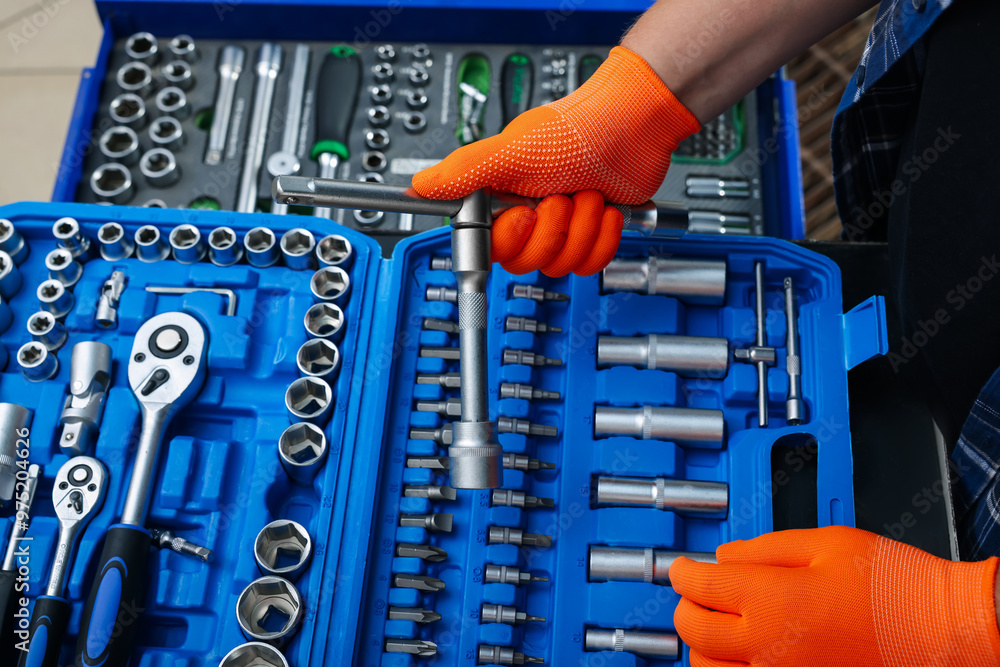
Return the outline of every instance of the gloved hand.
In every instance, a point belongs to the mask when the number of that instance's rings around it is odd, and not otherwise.
[[[689,647],[691,667],[782,666],[827,666],[974,667],[999,665],[1000,645],[994,598],[997,557],[973,564],[943,560],[912,547],[848,526],[811,530],[789,530],[722,545],[717,550],[718,564],[697,563],[686,558],[676,560],[668,573],[674,589],[683,596],[673,618],[679,635]]]
[[[613,257],[620,240],[623,216],[616,208],[597,205],[597,193],[612,203],[635,205],[647,201],[663,182],[672,154],[683,139],[701,128],[697,120],[674,96],[641,57],[622,47],[616,47],[596,72],[577,90],[561,99],[518,115],[500,134],[459,148],[438,164],[413,175],[414,190],[426,198],[457,199],[485,186],[526,196],[546,198],[536,211],[520,206],[504,213],[493,222],[493,244],[499,251],[495,259],[514,274],[538,269],[555,278],[571,271],[585,276],[598,271]],[[546,197],[558,193],[572,193],[583,190],[597,191],[580,198]]]

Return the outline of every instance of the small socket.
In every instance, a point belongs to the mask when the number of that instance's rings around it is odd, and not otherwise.
[[[370,124],[376,127],[385,127],[391,122],[391,114],[387,108],[382,105],[377,105],[369,108],[367,112],[368,119]]]
[[[421,112],[417,111],[413,111],[406,116],[403,121],[403,128],[409,133],[414,134],[422,132],[426,127],[427,123],[425,115]]]
[[[66,328],[49,312],[39,311],[32,314],[27,321],[27,331],[34,341],[41,343],[48,351],[53,352],[57,350],[66,342],[68,335]]]
[[[22,276],[10,255],[0,250],[0,297],[5,301],[10,301],[17,293],[21,287],[22,283]]]
[[[99,148],[102,154],[111,161],[125,165],[131,165],[136,163],[140,156],[139,140],[137,134],[132,128],[124,126],[114,126],[103,132],[99,140]]]
[[[281,251],[287,267],[296,270],[309,270],[313,268],[315,260],[314,253],[316,242],[312,233],[302,228],[293,228],[282,235],[280,243]]]
[[[52,232],[57,241],[57,245],[66,249],[78,260],[85,261],[89,255],[91,247],[91,241],[82,231],[77,220],[71,217],[64,217],[59,219],[53,224]]]
[[[153,121],[150,125],[148,131],[149,138],[154,146],[173,151],[180,149],[183,145],[185,139],[181,123],[175,118],[168,116],[163,116]]]
[[[395,61],[397,55],[394,47],[390,44],[383,44],[376,47],[376,54],[378,59],[387,62],[391,62]]]
[[[366,146],[374,151],[385,150],[390,144],[390,137],[388,132],[382,128],[375,128],[367,131],[365,137]]]
[[[249,642],[232,649],[221,661],[219,667],[289,667],[288,662],[279,650],[269,645],[261,642]]]
[[[413,46],[411,53],[412,58],[415,60],[423,60],[429,58],[431,55],[431,49],[425,44],[421,43]]]
[[[107,163],[97,167],[91,175],[90,180],[90,186],[93,193],[99,200],[116,204],[126,204],[134,195],[133,184],[131,171],[124,164],[116,163]]]
[[[285,402],[290,418],[290,423],[295,423],[303,421],[322,427],[328,419],[333,401],[333,393],[329,384],[321,378],[307,376],[296,379],[291,383],[286,391]]]
[[[155,198],[147,201],[142,204],[141,207],[146,208],[158,208],[163,209],[168,208],[166,204],[162,199]]]
[[[149,32],[139,32],[132,35],[126,40],[125,47],[125,51],[128,57],[137,61],[143,61],[150,64],[155,63],[159,54],[159,50],[157,38]]]
[[[137,258],[141,261],[149,263],[164,260],[170,255],[170,249],[166,242],[162,237],[158,228],[152,225],[144,225],[136,230],[134,237],[136,253]]]
[[[280,577],[266,576],[252,582],[239,596],[237,604],[237,616],[241,630],[247,639],[264,642],[278,648],[286,644],[295,633],[301,620],[303,608],[301,595],[292,583]]]
[[[34,340],[24,344],[17,352],[17,361],[25,378],[32,382],[39,382],[47,380],[55,376],[58,372],[59,367],[57,357],[50,353],[42,343]]]
[[[230,227],[218,227],[210,232],[208,239],[209,256],[212,263],[218,266],[230,266],[239,262],[243,254],[243,248],[237,241],[237,234]]]
[[[142,97],[148,97],[154,89],[153,73],[148,65],[142,62],[127,62],[118,69],[115,79],[120,89],[125,93],[132,93]]]
[[[170,40],[168,47],[168,51],[171,57],[188,62],[195,62],[198,58],[198,53],[195,41],[190,35],[182,34],[176,36]]]
[[[314,273],[310,281],[310,288],[315,298],[320,301],[332,302],[342,306],[348,299],[350,287],[350,277],[342,268],[335,266],[325,266]]]
[[[389,86],[384,84],[372,86],[370,91],[371,99],[376,105],[384,105],[389,104],[392,100],[392,92]]]
[[[384,153],[376,150],[372,150],[363,154],[362,159],[362,165],[365,170],[369,172],[383,172],[387,166],[388,162]]]
[[[76,261],[71,252],[63,248],[56,248],[47,254],[45,260],[45,266],[48,272],[49,278],[57,280],[63,284],[66,288],[70,288],[78,282],[83,272],[83,269],[80,263]]]
[[[345,315],[338,305],[327,302],[320,302],[312,305],[307,311],[304,318],[304,323],[307,334],[311,337],[338,340],[343,336],[344,330]]]
[[[11,257],[15,264],[20,264],[27,256],[29,252],[29,248],[23,237],[10,220],[4,219],[0,219],[0,250],[6,253]]]
[[[263,268],[271,266],[277,262],[280,255],[276,237],[273,231],[264,227],[255,227],[245,234],[243,243],[246,251],[247,260],[249,264],[258,268]]]
[[[145,153],[140,160],[140,170],[150,185],[159,188],[170,187],[180,179],[180,169],[172,152],[163,148],[153,148]]]
[[[114,98],[109,105],[109,114],[112,121],[118,125],[130,126],[134,129],[140,129],[145,125],[147,118],[145,104],[141,97],[133,93],[124,93]]]
[[[373,227],[378,225],[384,220],[384,212],[380,211],[360,210],[354,210],[353,215],[356,223],[362,227]]]
[[[324,463],[327,455],[327,442],[322,429],[312,424],[304,423],[290,425],[279,437],[279,457],[283,467],[291,479],[298,484],[310,487]]]
[[[340,365],[340,354],[337,345],[325,338],[311,338],[300,346],[296,356],[296,362],[300,375],[305,376],[320,377],[331,383],[338,373]]]
[[[258,568],[263,575],[277,576],[292,582],[297,581],[307,566],[312,554],[311,540],[305,528],[295,521],[280,519],[268,524],[259,532],[255,541],[254,553]],[[304,424],[291,427],[302,426],[309,428],[316,428],[311,425]],[[305,449],[309,449],[309,444],[304,444]],[[312,456],[311,452],[307,452],[305,456]]]
[[[373,172],[363,172],[358,176],[358,180],[360,181],[372,183],[385,183],[385,179],[381,174]]]
[[[408,79],[411,85],[421,87],[427,85],[430,80],[430,74],[424,69],[415,67],[409,72]]]
[[[41,310],[51,313],[57,319],[61,319],[72,310],[75,302],[73,294],[67,290],[62,283],[54,279],[48,279],[39,284],[36,294]]]
[[[195,78],[191,67],[187,62],[180,60],[175,60],[165,65],[160,69],[164,80],[168,86],[172,86],[187,91],[193,88],[195,82]]]
[[[348,239],[343,236],[336,234],[331,234],[324,237],[317,243],[316,250],[317,258],[321,266],[339,266],[346,269],[353,261],[354,255],[352,245]]]
[[[97,236],[100,246],[100,251],[102,258],[108,261],[117,261],[131,256],[134,246],[131,240],[126,236],[124,228],[117,222],[109,222],[104,224],[99,228]]]
[[[372,66],[372,72],[374,80],[379,83],[387,83],[393,81],[395,77],[395,74],[392,66],[386,62],[382,62]]]
[[[206,253],[206,248],[199,229],[192,224],[182,224],[170,231],[169,240],[174,259],[181,264],[193,264],[202,260]]]
[[[409,108],[415,110],[421,110],[425,108],[429,102],[427,95],[420,91],[414,91],[412,90],[407,92],[407,98],[406,103]]]
[[[159,114],[168,116],[172,116],[179,119],[187,118],[191,113],[191,109],[184,91],[177,87],[170,86],[162,89],[157,94],[155,98],[155,106]]]

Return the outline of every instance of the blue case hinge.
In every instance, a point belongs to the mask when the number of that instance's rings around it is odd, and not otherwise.
[[[887,321],[884,296],[873,296],[842,315],[844,338],[845,363],[848,370],[873,357],[886,354],[888,349]]]

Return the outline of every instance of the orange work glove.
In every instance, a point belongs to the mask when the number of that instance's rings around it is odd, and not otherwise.
[[[459,148],[438,164],[413,175],[414,190],[426,198],[457,199],[483,187],[535,197],[594,189],[610,202],[633,205],[647,201],[661,185],[673,153],[683,139],[701,128],[696,118],[676,99],[641,56],[617,46],[596,72],[580,88],[564,98],[520,114],[499,134]],[[549,276],[561,276],[572,271],[584,276],[600,271],[615,254],[622,230],[622,215],[616,208],[598,206],[595,194],[582,199],[546,198],[536,211],[519,206],[499,216],[493,226],[493,247],[502,250],[495,259],[514,274],[540,269]]]
[[[811,530],[789,530],[722,545],[717,550],[718,565],[678,558],[668,573],[674,589],[683,596],[673,618],[679,635],[689,647],[691,667],[802,666],[986,667],[1000,665],[1000,640],[995,609],[994,590],[998,558],[972,563],[946,561],[912,547],[858,529],[837,526]]]

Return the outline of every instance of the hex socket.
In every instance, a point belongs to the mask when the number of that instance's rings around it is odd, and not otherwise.
[[[281,435],[278,442],[279,458],[283,467],[291,480],[296,483],[303,486],[310,486],[325,463],[328,450],[327,441],[322,429],[313,424],[304,422],[290,425]]]
[[[596,406],[595,411],[594,432],[596,436],[622,435],[645,439],[654,439],[670,441],[680,445],[703,446],[716,446],[722,443],[724,436],[724,418],[721,410],[646,406],[635,408],[624,408],[604,406]]]
[[[675,297],[690,303],[720,304],[724,300],[726,281],[726,262],[721,260],[682,259],[651,256],[644,259],[614,259],[602,272],[602,292],[615,292],[620,291],[637,292],[649,295],[662,295]]]
[[[219,667],[289,667],[288,662],[279,650],[263,642],[248,642],[233,649],[227,654],[220,663]]]
[[[168,50],[171,56],[182,61],[193,62],[198,59],[198,52],[195,41],[190,35],[184,34],[175,36],[171,39],[168,45]]]
[[[342,306],[348,301],[350,289],[350,278],[346,271],[337,266],[326,266],[316,271],[310,281],[310,288],[316,300],[334,303]]]
[[[206,247],[200,231],[196,226],[189,224],[181,224],[170,231],[169,241],[174,259],[178,262],[184,264],[193,264],[202,260],[206,253]]]
[[[96,167],[89,180],[91,190],[99,200],[109,202],[113,204],[125,204],[134,196],[133,183],[131,171],[124,165],[119,163],[107,163]]]
[[[391,114],[388,109],[388,108],[383,105],[375,105],[377,106],[370,107],[367,112],[369,123],[375,127],[385,127],[391,122]]]
[[[309,270],[315,267],[315,259],[314,252],[316,244],[313,234],[307,230],[300,228],[295,228],[289,230],[282,235],[280,243],[281,252],[284,258],[286,267],[295,270]]]
[[[182,60],[175,60],[163,66],[161,71],[165,82],[170,86],[176,87],[186,91],[189,90],[194,86],[195,80],[191,66],[186,62]]]
[[[131,127],[123,126],[114,126],[103,132],[98,142],[101,153],[111,161],[125,165],[132,165],[136,163],[140,156],[139,141],[137,133]]]
[[[289,413],[290,423],[304,421],[322,427],[330,417],[333,401],[333,391],[329,384],[323,379],[311,376],[304,376],[293,381],[286,390],[285,399],[286,408]]]
[[[107,222],[100,227],[97,234],[102,258],[108,261],[115,261],[129,257],[134,249],[134,244],[127,236],[124,229],[118,222]]]
[[[340,353],[336,344],[326,338],[309,338],[301,345],[296,355],[296,362],[300,375],[305,376],[320,377],[327,381],[332,383],[338,374],[340,367]]]
[[[151,142],[157,147],[164,148],[172,151],[181,148],[184,143],[184,136],[183,129],[180,122],[175,118],[168,116],[163,116],[153,121],[148,128],[148,135]]]
[[[134,93],[123,93],[113,99],[109,105],[109,114],[112,120],[118,125],[127,126],[138,129],[144,126],[147,120],[146,108],[143,99]]]
[[[663,335],[652,334],[647,336],[627,337],[598,336],[597,362],[599,367],[620,366],[631,366],[645,369],[670,371],[684,377],[720,379],[726,375],[730,357],[728,340],[724,338]]]
[[[254,553],[258,568],[264,575],[282,577],[292,582],[297,581],[308,565],[312,554],[311,538],[305,528],[297,522],[285,519],[279,519],[268,524],[259,532],[255,540]]]
[[[710,552],[695,552],[673,551],[659,549],[599,546],[591,546],[589,550],[588,579],[592,582],[644,582],[670,586],[669,571],[670,567],[677,558],[684,557],[700,562],[717,563],[715,554]]]
[[[210,232],[208,239],[208,249],[211,262],[218,266],[230,266],[239,262],[243,255],[243,247],[237,242],[238,238],[234,230],[228,227],[218,227]]]
[[[348,239],[338,234],[331,234],[322,238],[316,245],[316,255],[320,266],[339,266],[346,270],[353,264],[354,254],[352,245]]]
[[[605,651],[626,652],[641,657],[664,658],[675,660],[679,655],[679,638],[676,634],[661,632],[651,632],[619,628],[615,629],[587,628],[585,632],[584,649],[588,651]]]
[[[180,169],[172,152],[164,148],[153,148],[145,153],[140,160],[140,170],[150,185],[159,188],[165,188],[174,185],[180,178]]]
[[[263,642],[279,648],[285,645],[297,631],[301,619],[303,608],[302,599],[296,587],[290,582],[282,578],[273,576],[266,576],[253,581],[239,596],[236,609],[238,622],[243,633],[250,640]],[[285,619],[280,628],[276,630],[263,626],[262,623],[276,617]]]
[[[255,227],[245,234],[243,242],[248,263],[258,268],[265,268],[276,264],[280,255],[276,237],[273,231],[264,227]]]
[[[304,318],[304,323],[307,334],[311,337],[318,338],[326,338],[337,342],[343,337],[345,316],[342,310],[338,305],[328,302],[319,302],[314,304],[308,309]]]
[[[142,62],[127,62],[120,67],[116,74],[115,80],[121,90],[126,93],[133,93],[141,97],[146,97],[152,92],[154,85],[153,73],[149,66]]]
[[[9,301],[20,290],[22,283],[22,276],[10,255],[0,250],[0,297],[5,301]]]
[[[728,512],[728,485],[724,483],[689,480],[668,479],[663,477],[644,478],[597,476],[593,495],[595,507],[645,507],[672,511],[681,516],[693,518],[724,519]]]
[[[169,86],[163,89],[158,92],[155,98],[155,105],[158,112],[163,115],[170,116],[180,119],[187,118],[191,113],[191,109],[184,91],[178,87]]]
[[[135,33],[128,37],[125,44],[125,52],[128,57],[137,61],[143,61],[154,64],[159,55],[159,51],[158,42],[155,36],[148,32],[143,31]]]
[[[134,237],[136,254],[137,258],[141,261],[149,263],[164,260],[170,255],[170,248],[162,237],[158,228],[152,225],[144,225],[136,230]]]

